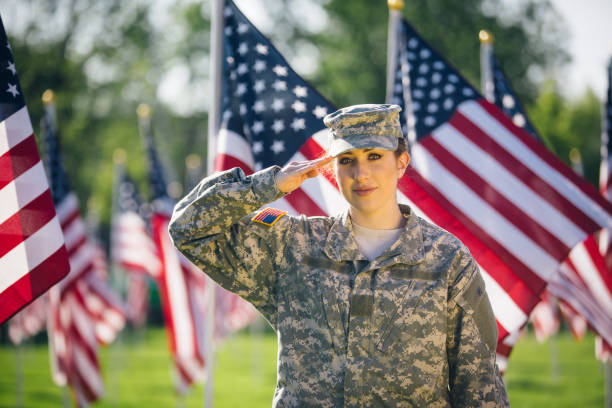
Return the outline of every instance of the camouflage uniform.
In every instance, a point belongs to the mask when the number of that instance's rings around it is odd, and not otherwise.
[[[419,218],[404,205],[401,209],[406,219],[405,231],[392,246],[371,263],[362,255],[353,237],[348,211],[336,217],[281,217],[272,227],[252,221],[251,212],[282,196],[275,183],[278,167],[271,167],[247,177],[237,168],[206,178],[176,206],[169,229],[175,245],[192,261],[222,286],[253,303],[277,332],[279,344],[277,382],[273,407],[369,407],[382,406],[405,407],[486,407],[509,406],[504,386],[495,364],[496,324],[477,266],[466,248],[453,236]]]

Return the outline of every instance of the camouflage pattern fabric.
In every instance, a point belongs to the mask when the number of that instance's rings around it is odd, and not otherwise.
[[[272,227],[253,221],[253,211],[283,195],[274,184],[279,167],[270,167],[247,177],[237,168],[206,178],[176,205],[169,231],[176,246],[192,261],[222,286],[251,302],[276,330],[279,343],[277,381],[273,407],[509,407],[505,388],[495,363],[496,323],[476,264],[466,248],[453,236],[419,218],[405,206],[400,207],[406,219],[405,231],[395,243],[371,263],[361,254],[353,237],[351,220],[347,212],[335,217],[282,216]]]

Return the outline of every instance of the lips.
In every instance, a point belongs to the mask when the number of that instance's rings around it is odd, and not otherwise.
[[[376,190],[376,187],[356,187],[358,188],[353,188],[353,191],[356,195],[361,196],[366,196],[370,194]]]

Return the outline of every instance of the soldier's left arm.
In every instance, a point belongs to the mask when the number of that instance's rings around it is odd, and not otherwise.
[[[449,387],[452,407],[508,407],[509,403],[504,384],[495,361],[498,332],[495,318],[485,289],[485,285],[475,261],[466,249],[462,248],[454,259],[451,275],[452,283],[449,289],[447,326],[447,353],[449,365]]]

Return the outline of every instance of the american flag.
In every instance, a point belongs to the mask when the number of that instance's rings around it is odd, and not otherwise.
[[[550,336],[557,325],[558,314],[555,306],[555,315],[545,312],[555,305],[546,300],[552,297],[557,297],[565,305],[564,310],[577,312],[584,311],[586,316],[591,317],[590,325],[596,330],[602,330],[602,335],[609,340],[612,333],[609,328],[612,327],[612,273],[606,266],[605,261],[600,252],[596,248],[594,235],[589,235],[584,241],[576,245],[562,264],[547,292],[551,292],[550,296],[543,293],[544,304],[540,307],[536,306],[532,314],[536,334],[543,338]],[[492,70],[493,86],[493,102],[509,116],[517,126],[521,127],[538,140],[540,139],[512,89],[492,51],[490,43],[487,48]],[[574,334],[578,336],[581,329],[581,318],[574,315],[567,315],[573,319],[568,322]],[[574,276],[580,279],[580,284],[575,286],[571,283],[576,279],[570,279],[566,276]],[[594,305],[604,314],[591,309]],[[587,304],[581,299],[588,300]]]
[[[9,43],[0,18],[0,204],[0,279],[0,324],[6,320],[26,305],[41,295],[68,273],[69,268],[68,257],[64,243],[64,237],[56,214],[43,165],[40,158],[27,108],[23,96]]]
[[[541,296],[542,300],[535,306],[531,313],[530,318],[533,325],[534,331],[536,338],[539,342],[544,342],[550,337],[556,335],[560,329],[561,323],[556,299],[549,294],[548,292],[544,291]]]
[[[400,189],[423,215],[455,235],[468,246],[480,267],[497,320],[501,342],[509,334],[518,332],[539,299],[538,295],[552,279],[559,275],[557,271],[571,250],[595,232],[612,224],[612,206],[587,183],[545,149],[540,143],[517,126],[498,108],[489,103],[403,20],[398,43],[400,55],[396,80],[396,102],[406,106],[408,138],[411,142],[412,169],[400,183]]]
[[[51,290],[48,324],[48,331],[51,353],[53,379],[59,385],[71,385],[78,406],[83,406],[100,398],[103,394],[104,390],[98,355],[98,344],[107,344],[112,341],[123,326],[125,321],[123,308],[119,299],[96,273],[94,267],[95,249],[86,234],[85,226],[81,216],[77,196],[71,188],[62,161],[61,152],[55,119],[54,105],[48,102],[42,123],[47,165],[50,176],[53,201],[56,206],[61,227],[66,238],[66,246],[69,254],[70,274]]]
[[[224,170],[240,166],[247,174],[275,164],[281,165],[294,160],[310,160],[323,156],[328,142],[328,132],[322,121],[323,117],[336,109],[295,72],[291,68],[282,56],[267,39],[250,23],[233,2],[227,0],[224,14],[223,67],[221,97],[221,111],[220,130],[217,136],[215,170]],[[321,215],[335,214],[346,207],[333,179],[319,176],[303,183],[301,187],[273,204],[277,208],[294,214]]]
[[[151,129],[150,116],[142,115],[140,119],[141,131],[143,135],[148,157],[150,186],[152,194],[153,213],[151,219],[153,237],[161,263],[161,268],[158,281],[162,302],[162,307],[175,368],[175,384],[177,392],[184,394],[192,383],[203,379],[205,364],[205,348],[209,346],[205,342],[205,320],[207,288],[205,275],[174,248],[168,233],[168,226],[174,203],[167,193],[167,184],[162,165],[156,150]]]
[[[111,235],[111,251],[113,263],[121,267],[128,273],[127,302],[128,317],[135,326],[142,326],[146,321],[149,299],[149,291],[148,276],[154,279],[158,279],[161,272],[161,264],[156,246],[151,236],[147,222],[143,213],[143,205],[135,184],[129,177],[122,164],[117,164],[116,174],[118,179],[116,183],[116,189],[114,193],[115,211],[113,215]]]

